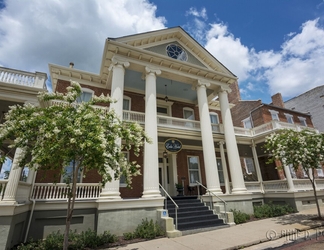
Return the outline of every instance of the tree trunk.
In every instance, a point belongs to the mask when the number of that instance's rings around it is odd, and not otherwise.
[[[73,190],[69,189],[70,190],[68,194],[68,204],[66,221],[66,225],[65,229],[63,246],[63,250],[68,250],[68,244],[71,221],[74,209],[75,200],[76,196],[76,188],[78,173],[78,171],[80,167],[81,161],[78,163],[76,167],[75,166],[75,162],[74,160],[73,167],[73,172],[72,189]]]
[[[318,201],[316,188],[315,183],[315,175],[314,170],[316,169],[312,168],[311,171],[312,169],[312,176],[311,178],[308,174],[310,180],[312,184],[315,200],[317,208],[318,216],[319,219],[323,219],[322,218],[320,210],[320,207]]]

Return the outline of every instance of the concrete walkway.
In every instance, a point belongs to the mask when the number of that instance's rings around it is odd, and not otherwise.
[[[223,249],[243,249],[256,250],[276,247],[296,241],[324,235],[324,222],[313,220],[311,219],[317,216],[317,209],[310,209],[297,213],[279,217],[260,220],[246,223],[211,231],[188,235],[176,238],[163,238],[126,245],[108,249],[137,250],[150,250],[154,249],[165,250],[198,250],[202,249],[206,250]]]

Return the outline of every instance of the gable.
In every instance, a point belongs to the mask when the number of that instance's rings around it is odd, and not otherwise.
[[[188,54],[190,53],[190,60],[192,61],[187,61],[188,63],[192,63],[201,67],[227,75],[230,77],[237,77],[203,47],[185,31],[180,27],[174,27],[176,28],[171,28],[143,33],[112,39],[117,42],[139,49],[155,52],[161,55],[166,55],[165,50],[164,52],[166,44],[174,43],[178,44],[185,49]]]
[[[144,49],[158,54],[160,54],[166,56],[168,56],[167,51],[167,46],[171,44],[174,44],[183,48],[186,52],[188,56],[187,62],[198,66],[207,68],[204,64],[199,61],[196,56],[189,52],[188,49],[183,47],[179,42],[175,41],[174,42],[170,42],[166,43],[151,47],[146,48]]]

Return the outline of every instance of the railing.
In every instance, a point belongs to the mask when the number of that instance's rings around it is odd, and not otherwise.
[[[199,121],[184,119],[166,116],[157,116],[158,121],[157,119],[158,126],[168,127],[185,129],[194,130],[200,130],[200,123]]]
[[[288,185],[287,180],[275,180],[271,181],[264,181],[263,184],[265,192],[284,192],[288,191]]]
[[[0,67],[0,82],[31,87],[41,88],[45,88],[46,73],[33,73],[17,70]]]
[[[316,187],[318,190],[324,190],[324,179],[315,179]]]
[[[259,182],[252,181],[250,182],[245,182],[245,186],[247,190],[248,191],[253,193],[254,192],[259,192],[257,193],[261,192],[262,188],[261,190],[261,183]]]
[[[144,124],[145,122],[145,113],[140,112],[130,111],[124,110],[123,113],[123,120],[128,121],[137,122],[141,124]]]
[[[214,209],[213,199],[212,196],[214,196],[222,202],[223,202],[224,206],[225,218],[224,216],[225,220],[224,218],[225,225],[227,222],[226,208],[226,204],[227,204],[225,200],[224,200],[220,197],[212,192],[206,187],[202,184],[200,182],[196,181],[197,184],[202,187],[206,190],[211,198],[210,202],[210,206],[213,211]],[[199,187],[197,188],[198,192],[198,197],[200,197],[200,193],[199,189],[200,189]]]
[[[0,200],[2,200],[4,196],[5,191],[7,184],[8,180],[0,180]]]
[[[297,191],[306,191],[313,190],[312,185],[309,179],[293,179],[294,189]]]
[[[234,127],[234,131],[236,135],[242,135],[251,136],[252,134],[252,133],[251,129],[249,129],[238,127]]]
[[[70,188],[68,184],[62,183],[35,183],[31,199],[40,200],[58,200],[62,199],[63,200],[68,199],[68,195]],[[99,197],[101,192],[102,187],[100,183],[77,183],[76,192],[76,199],[95,199]]]
[[[177,211],[179,208],[179,206],[177,204],[171,197],[168,193],[163,187],[160,183],[159,185],[160,187],[163,191],[166,196],[168,196],[164,198],[166,198],[165,201],[165,208],[167,211],[167,197],[173,202],[173,203],[175,206],[175,215],[176,225],[176,229],[178,229],[178,222]]]

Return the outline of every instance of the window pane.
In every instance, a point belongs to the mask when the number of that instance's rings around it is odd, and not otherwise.
[[[129,108],[130,104],[129,106],[130,102],[129,99],[123,99],[123,110],[130,110],[130,106]]]
[[[194,112],[191,110],[186,110],[185,108],[184,113],[184,117],[185,119],[194,120]]]
[[[246,129],[252,128],[251,120],[249,119],[243,121],[244,125],[244,128],[248,128]]]
[[[214,114],[210,114],[210,119],[212,124],[218,124],[219,123],[218,118],[218,116]]]
[[[198,163],[199,159],[197,156],[190,156],[192,157],[188,157],[188,161],[189,177],[190,184],[196,184],[196,181],[200,181],[199,176],[199,167]]]
[[[88,92],[82,92],[82,94],[77,98],[77,102],[88,102],[90,101],[92,97],[92,93]]]

